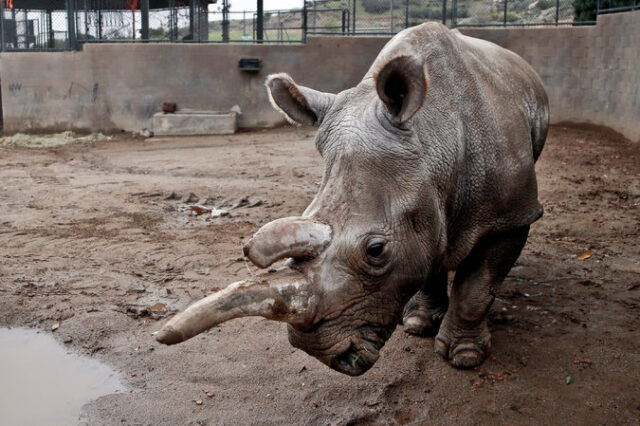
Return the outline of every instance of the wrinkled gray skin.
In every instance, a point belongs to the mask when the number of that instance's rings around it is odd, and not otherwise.
[[[528,235],[529,225],[541,216],[534,165],[542,149],[548,128],[548,100],[537,74],[517,55],[491,43],[467,37],[438,24],[430,23],[402,31],[387,44],[359,85],[335,95],[297,86],[287,74],[271,75],[267,81],[271,102],[293,122],[319,126],[315,143],[326,164],[319,192],[301,218],[285,218],[264,226],[245,247],[245,254],[260,267],[267,267],[278,259],[291,258],[284,269],[233,285],[248,289],[227,289],[202,301],[172,319],[156,338],[165,343],[177,343],[221,322],[238,316],[257,315],[288,322],[290,344],[311,354],[334,369],[350,375],[361,375],[376,362],[381,348],[401,320],[407,332],[420,335],[436,334],[435,351],[457,367],[471,368],[483,362],[491,346],[486,317],[498,287],[518,257]],[[457,271],[449,295],[447,289],[447,271]]]

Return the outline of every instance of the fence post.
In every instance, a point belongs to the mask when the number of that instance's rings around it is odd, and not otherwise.
[[[4,19],[4,0],[0,0],[0,51],[4,52],[5,50],[5,40]]]
[[[345,35],[347,22],[346,19],[346,15],[347,9],[343,9],[342,12],[342,21],[341,25],[342,35]]]
[[[451,23],[452,21],[452,27],[454,27],[454,29],[457,25],[457,0],[452,0],[452,18]]]
[[[170,15],[169,22],[170,41],[175,42],[178,36],[177,25],[177,19],[176,0],[169,0]]]
[[[392,0],[390,0],[390,33],[394,34],[394,1]]]
[[[228,0],[223,0],[222,5],[222,40],[225,44],[229,42],[229,5]]]
[[[405,0],[405,28],[408,28],[409,26],[409,0]]]
[[[353,18],[352,25],[352,32],[354,36],[356,33],[356,19],[357,15],[356,10],[356,0],[353,0],[353,11],[352,20]]]
[[[149,40],[149,0],[141,0],[141,6],[140,4],[141,12],[141,38],[144,42]]]
[[[77,44],[75,24],[75,0],[65,0],[66,5],[67,19],[67,40],[68,48],[72,50],[77,50]]]
[[[442,21],[443,25],[446,25],[447,4],[447,0],[443,0],[442,15]]]
[[[190,39],[191,41],[195,41],[195,8],[195,4],[194,4],[196,0],[189,0],[188,4],[189,14],[189,33]]]
[[[98,10],[98,21],[97,26],[98,24],[97,31],[97,38],[98,40],[102,40],[102,10],[100,7]]]
[[[49,49],[54,49],[55,47],[55,33],[53,28],[52,17],[52,11],[53,10],[49,9],[46,12],[47,19],[48,37],[48,45]]]
[[[256,35],[256,39],[257,43],[263,43],[264,21],[264,13],[263,0],[257,0],[257,17],[256,30],[257,34]]]
[[[307,2],[306,0],[303,2],[302,21],[302,39],[303,43],[306,43],[308,27],[308,23],[307,19],[308,17],[307,12],[308,8]]]
[[[503,26],[505,26],[506,28],[507,18],[507,10],[508,0],[504,0],[504,7],[503,22]]]

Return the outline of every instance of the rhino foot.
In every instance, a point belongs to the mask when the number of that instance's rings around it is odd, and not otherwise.
[[[417,311],[413,311],[404,316],[403,321],[404,331],[407,333],[418,336],[436,335],[446,311],[436,310],[431,312]]]
[[[403,314],[403,321],[404,331],[410,334],[421,336],[433,336],[437,334],[448,307],[447,284],[447,273],[441,273],[431,277],[424,289],[420,290],[406,303]]]
[[[491,346],[491,337],[489,332],[486,328],[475,338],[466,337],[458,338],[449,336],[442,329],[434,341],[434,348],[435,352],[451,363],[455,368],[469,369],[477,366],[481,364],[489,354]]]

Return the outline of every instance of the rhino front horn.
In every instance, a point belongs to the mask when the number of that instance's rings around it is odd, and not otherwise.
[[[244,254],[258,267],[265,268],[281,259],[290,257],[299,259],[312,258],[318,255],[331,241],[331,227],[304,217],[288,217],[275,220],[263,226],[244,247]]]
[[[226,288],[193,304],[166,323],[156,336],[156,340],[162,343],[170,345],[182,342],[219,324],[235,318],[249,316],[261,316],[268,319],[286,322],[295,326],[302,327],[310,321],[314,313],[315,299],[311,292],[311,287],[305,278],[298,272],[286,268],[279,271],[260,275],[251,279],[231,284]]]

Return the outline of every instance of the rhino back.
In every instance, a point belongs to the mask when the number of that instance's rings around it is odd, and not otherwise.
[[[393,38],[381,52],[365,79],[375,74],[377,65],[402,52],[417,52],[426,62],[429,81],[428,94],[420,112],[413,119],[413,126],[424,147],[424,175],[438,190],[439,201],[447,224],[447,251],[445,263],[455,265],[465,257],[481,236],[489,232],[515,228],[532,223],[542,215],[542,208],[537,199],[537,186],[534,165],[543,147],[548,125],[548,100],[539,78],[530,66],[516,54],[489,42],[468,37],[434,22],[407,29]]]

